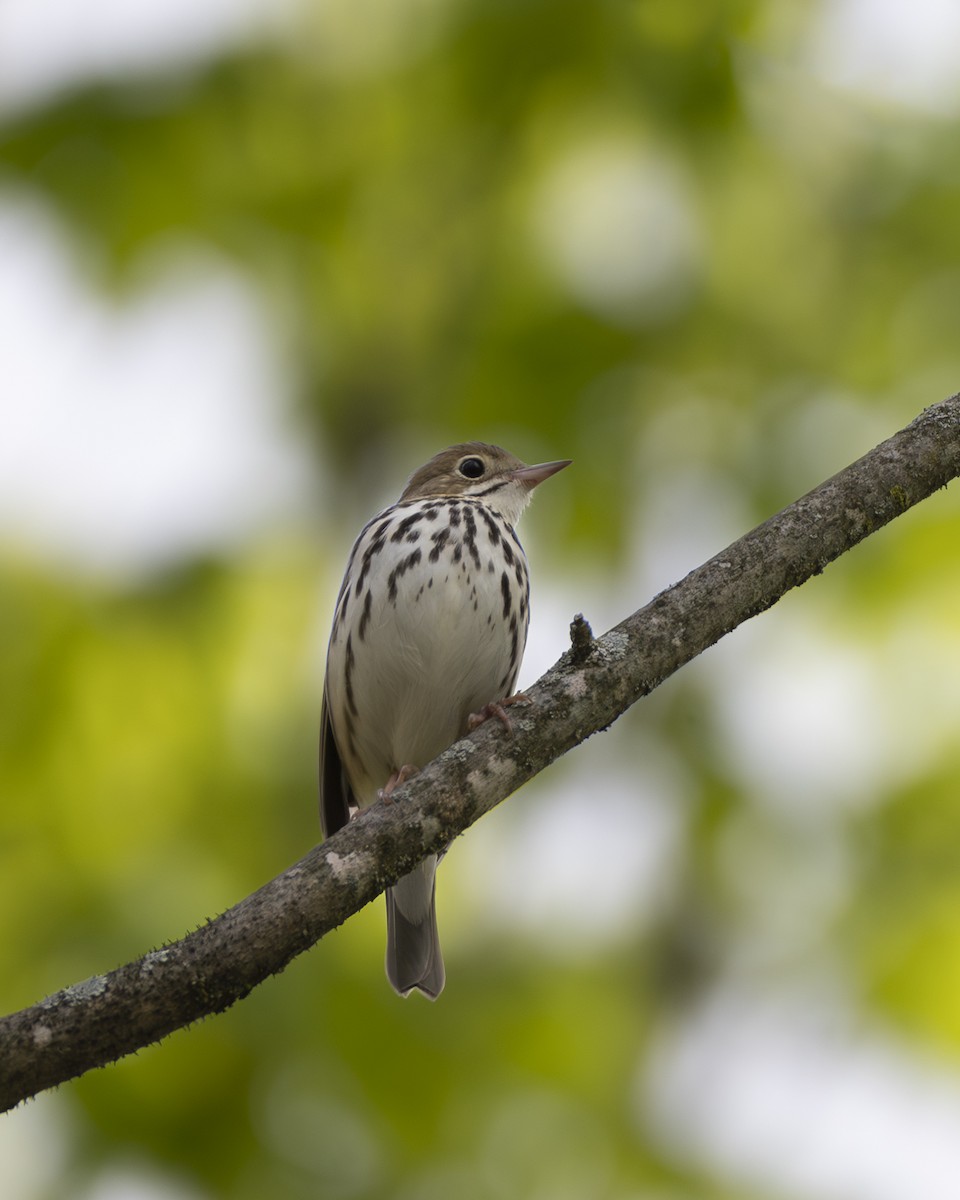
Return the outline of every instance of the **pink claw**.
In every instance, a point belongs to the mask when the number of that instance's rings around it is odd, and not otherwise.
[[[513,734],[513,725],[506,708],[516,704],[529,702],[529,698],[526,694],[519,692],[498,702],[490,702],[468,717],[467,724],[468,731],[473,731],[487,720],[494,717],[498,719],[509,734]]]
[[[419,773],[419,768],[411,764],[406,764],[393,772],[384,787],[378,790],[378,798],[386,803],[392,803],[391,797],[394,790]]]

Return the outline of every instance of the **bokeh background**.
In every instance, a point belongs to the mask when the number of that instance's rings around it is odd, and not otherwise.
[[[534,618],[522,682],[530,682],[562,652],[575,611],[602,630],[960,385],[960,8],[946,0],[160,0],[1,0],[0,14],[0,1005],[6,1012],[180,935],[281,871],[317,841],[314,754],[325,638],[342,566],[357,529],[437,448],[468,437],[499,441],[528,461],[572,456],[576,466],[544,487],[522,528],[534,576]],[[383,907],[376,903],[233,1010],[0,1118],[0,1170],[5,1200],[441,1200],[955,1200],[960,1193],[960,510],[953,490],[928,501],[694,663],[459,839],[440,871],[440,915],[450,983],[438,1004],[397,1000],[382,977]]]

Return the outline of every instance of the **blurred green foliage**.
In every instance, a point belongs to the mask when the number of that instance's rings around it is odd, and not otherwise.
[[[0,910],[4,915],[2,999],[8,1010],[145,951],[230,905],[293,861],[315,840],[315,742],[324,622],[354,530],[427,454],[456,439],[489,436],[530,460],[570,455],[577,463],[528,523],[542,592],[615,596],[621,614],[645,601],[637,579],[663,586],[641,549],[654,512],[679,548],[669,567],[692,569],[704,529],[736,536],[958,386],[960,144],[953,122],[827,88],[805,69],[802,52],[819,6],[742,0],[463,1],[443,4],[306,5],[295,33],[197,66],[77,90],[0,123],[0,186],[51,203],[71,229],[90,280],[119,303],[177,245],[210,246],[239,265],[266,300],[324,481],[315,527],[129,582],[92,581],[10,549],[0,559]],[[370,909],[231,1012],[60,1091],[68,1160],[44,1196],[78,1196],[108,1163],[150,1164],[199,1194],[220,1197],[567,1197],[743,1198],[752,1194],[662,1151],[637,1083],[656,1033],[693,1003],[764,920],[774,859],[796,871],[832,846],[847,864],[841,896],[811,943],[769,969],[780,980],[839,956],[868,1012],[954,1061],[960,1049],[960,828],[952,654],[958,648],[957,505],[937,497],[766,616],[769,646],[795,635],[797,615],[870,664],[889,726],[902,728],[898,762],[862,802],[813,807],[809,820],[765,804],[724,745],[725,674],[738,650],[691,669],[626,718],[591,761],[600,773],[608,757],[642,773],[633,751],[643,730],[684,773],[683,842],[665,899],[588,953],[554,955],[520,929],[486,926],[455,879],[456,847],[440,882],[450,985],[437,1006],[396,1000],[381,977],[382,911]],[[676,203],[662,236],[675,255],[649,285],[634,272],[619,289],[578,266],[566,169],[591,160],[648,169]],[[602,774],[584,811],[584,885],[604,872]],[[564,779],[561,765],[527,791],[535,800]],[[657,230],[647,231],[640,262],[658,258]],[[514,829],[509,805],[493,818],[503,839]]]

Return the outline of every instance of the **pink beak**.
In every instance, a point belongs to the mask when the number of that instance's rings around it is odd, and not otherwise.
[[[514,479],[524,484],[531,489],[548,478],[571,464],[572,460],[561,460],[552,462],[518,468],[511,474]]]

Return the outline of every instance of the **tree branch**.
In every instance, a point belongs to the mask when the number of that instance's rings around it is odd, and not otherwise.
[[[530,705],[515,710],[513,738],[492,720],[448,749],[388,801],[374,805],[321,846],[227,912],[186,937],[121,968],[67,988],[32,1007],[0,1020],[0,1112],[40,1091],[128,1054],[203,1016],[222,1011],[377,896],[428,853],[438,851],[544,767],[618,717],[672,673],[745,620],[761,612],[866,537],[960,474],[960,393],[924,411],[911,425],[746,535],[597,640],[579,616],[571,626],[571,649],[528,692]]]

